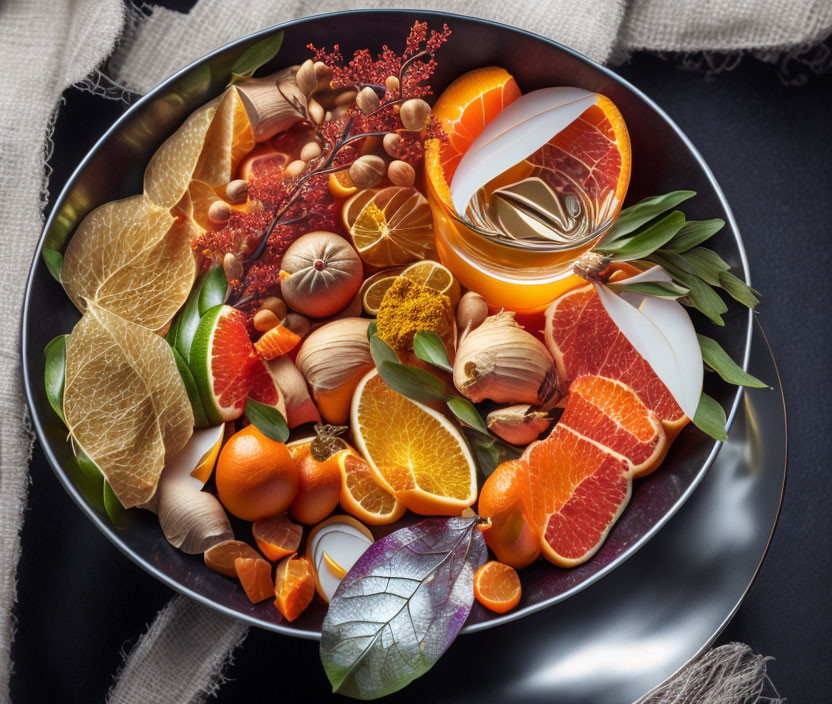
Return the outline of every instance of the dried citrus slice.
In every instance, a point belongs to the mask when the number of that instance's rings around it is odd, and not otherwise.
[[[267,558],[274,561],[282,558],[297,551],[303,534],[303,528],[290,520],[285,512],[279,515],[254,522],[252,526],[252,533],[257,545]]]
[[[243,588],[251,603],[258,603],[271,597],[274,593],[271,571],[271,565],[265,560],[261,558],[236,557],[234,564],[235,570]]]
[[[352,401],[351,422],[358,449],[367,460],[376,480],[410,510],[425,515],[458,515],[475,501],[477,496],[476,465],[467,444],[458,429],[445,417],[427,406],[408,399],[389,388],[375,369],[359,382]]]
[[[353,183],[349,175],[349,171],[345,169],[343,170],[334,172],[329,175],[328,183],[330,191],[334,198],[339,199],[345,199],[355,194],[358,189]]]
[[[367,189],[358,192],[344,204],[342,214],[344,222],[352,237],[354,246],[363,260],[372,265],[381,267],[405,264],[426,258],[434,248],[433,218],[427,200],[419,191],[411,187],[390,187],[379,189]]]
[[[490,610],[500,614],[505,613],[517,606],[521,597],[521,585],[519,577],[514,568],[497,561],[490,561],[478,568],[474,578],[474,594],[477,601]]]
[[[343,481],[340,500],[341,507],[346,511],[365,523],[372,525],[382,525],[391,523],[399,519],[405,513],[406,507],[377,482],[367,462],[351,449],[338,455]]]
[[[371,316],[377,315],[384,295],[396,278],[404,269],[404,267],[391,267],[370,276],[363,283],[359,291],[359,295],[364,311]]]
[[[307,608],[315,593],[315,580],[312,566],[306,558],[291,555],[284,558],[277,566],[275,584],[276,606],[285,619],[292,622]]]
[[[460,298],[461,293],[459,283],[446,267],[436,261],[422,261],[411,265],[402,272],[403,277],[438,291],[448,296],[452,306],[455,308]]]

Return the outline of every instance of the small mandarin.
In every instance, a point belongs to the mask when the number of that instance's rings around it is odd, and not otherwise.
[[[289,516],[306,525],[313,525],[322,521],[335,509],[339,502],[342,488],[342,476],[337,454],[321,462],[312,457],[310,450],[311,445],[307,443],[289,446],[290,453],[295,461],[298,471],[299,481],[297,493],[289,509]]]

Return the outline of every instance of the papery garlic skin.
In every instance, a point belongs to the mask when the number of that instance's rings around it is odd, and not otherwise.
[[[558,400],[558,380],[555,362],[544,344],[521,327],[514,319],[514,313],[504,311],[487,318],[476,328],[463,335],[460,341],[454,366],[453,382],[458,391],[475,403],[486,399],[507,403],[526,403],[546,409],[552,408]]]
[[[511,444],[525,446],[536,440],[540,435],[552,426],[553,420],[546,411],[539,410],[527,404],[519,404],[495,410],[487,415],[486,422],[488,429],[502,439]]]

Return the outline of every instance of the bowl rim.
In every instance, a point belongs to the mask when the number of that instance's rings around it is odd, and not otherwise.
[[[320,631],[265,621],[219,603],[183,585],[136,553],[122,541],[117,530],[91,507],[71,481],[47,443],[45,430],[36,411],[35,397],[26,332],[32,312],[31,303],[36,267],[43,266],[41,254],[49,231],[73,188],[98,150],[144,104],[165,91],[175,81],[215,57],[237,47],[312,20],[351,15],[405,15],[448,22],[458,19],[519,34],[551,46],[599,71],[640,99],[671,128],[693,156],[723,208],[737,247],[746,283],[751,284],[749,265],[742,237],[730,206],[712,171],[696,147],[670,116],[645,93],[610,69],[558,42],[530,31],[496,21],[455,13],[429,10],[393,9],[359,9],[316,14],[286,21],[236,39],[197,59],[170,76],[136,101],[105,131],[73,171],[56,199],[39,238],[27,276],[20,329],[22,376],[29,416],[42,450],[59,481],[72,499],[112,544],[142,569],[172,589],[220,613],[259,627],[286,635],[315,640],[322,638]],[[606,566],[565,592],[482,622],[464,625],[462,633],[479,632],[526,616],[565,600],[607,575],[638,551],[670,520],[698,486],[713,463],[723,444],[716,442],[698,472],[681,496],[649,530]],[[745,342],[741,366],[748,369],[753,331],[753,311],[748,309]],[[742,387],[737,387],[727,417],[727,429],[733,424],[743,392]]]

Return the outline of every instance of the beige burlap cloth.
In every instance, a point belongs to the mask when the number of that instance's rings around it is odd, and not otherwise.
[[[8,701],[16,567],[19,555],[19,532],[25,507],[32,440],[25,414],[20,378],[19,325],[25,278],[42,225],[50,127],[63,90],[99,68],[121,38],[109,77],[129,90],[142,93],[194,59],[242,35],[309,13],[356,8],[345,0],[320,0],[313,6],[298,0],[200,0],[187,15],[148,6],[140,19],[119,0],[5,0],[0,3],[0,64],[14,71],[15,80],[0,81],[0,193],[5,215],[2,239],[0,314],[14,334],[0,336],[0,571],[0,700]],[[832,2],[826,0],[532,0],[510,3],[500,0],[409,0],[402,4],[370,0],[362,6],[444,10],[496,20],[549,36],[600,62],[620,60],[636,50],[695,52],[750,51],[774,54],[801,52],[832,33]],[[178,596],[158,615],[126,660],[108,700],[114,704],[202,702],[221,682],[223,668],[246,633],[243,625]],[[708,662],[724,663],[727,659],[713,650],[710,658],[675,684],[676,690],[665,689],[649,702],[741,702],[742,682],[721,692],[693,689],[709,679]],[[733,673],[765,673],[764,662],[738,645],[730,651]],[[127,17],[132,31],[122,35]]]

